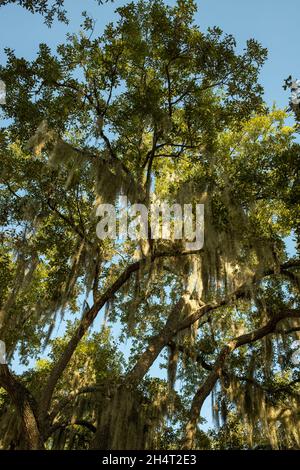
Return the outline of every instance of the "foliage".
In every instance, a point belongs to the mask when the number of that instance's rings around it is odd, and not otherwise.
[[[0,6],[4,6],[10,4],[15,4],[19,5],[27,10],[32,13],[36,13],[41,14],[44,18],[45,24],[50,27],[55,19],[56,17],[60,22],[68,23],[67,13],[64,8],[64,0],[52,0],[51,2],[44,0],[0,0]],[[101,0],[97,0],[99,5],[105,3]]]

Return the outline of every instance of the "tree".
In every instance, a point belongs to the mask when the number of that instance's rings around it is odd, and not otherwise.
[[[234,38],[216,27],[203,34],[194,22],[195,2],[179,0],[173,8],[154,0],[134,2],[118,9],[119,21],[108,25],[102,37],[92,38],[90,21],[85,24],[87,30],[73,35],[53,53],[42,43],[35,61],[17,58],[12,50],[7,49],[7,65],[0,68],[0,77],[7,85],[7,98],[2,113],[11,123],[1,130],[2,185],[1,220],[3,231],[1,254],[1,338],[5,341],[9,359],[18,349],[21,360],[38,356],[49,339],[59,313],[79,320],[58,345],[45,367],[30,372],[39,385],[30,385],[27,375],[17,378],[6,365],[0,365],[0,384],[6,391],[0,419],[7,427],[7,406],[18,414],[21,426],[9,438],[18,448],[123,448],[197,448],[211,445],[198,428],[203,400],[213,393],[216,418],[225,420],[231,408],[243,418],[252,434],[260,427],[273,447],[281,447],[284,428],[291,434],[289,445],[299,446],[299,397],[298,366],[290,359],[299,328],[299,257],[288,258],[283,238],[299,228],[299,199],[294,199],[299,163],[299,146],[293,142],[294,128],[285,126],[285,111],[265,107],[258,76],[267,52],[254,39],[249,40],[244,54],[236,54]],[[202,249],[186,250],[180,240],[125,241],[96,238],[96,203],[115,203],[122,193],[133,203],[142,203],[149,207],[154,198],[171,203],[205,203],[205,242]],[[133,342],[129,362],[107,381],[108,371],[100,361],[74,385],[72,378],[86,355],[93,362],[94,354],[104,354],[110,343],[109,337],[97,346],[89,334],[94,321],[104,311],[109,323],[121,322],[123,336]],[[169,382],[148,379],[147,373],[159,355],[164,353]],[[81,400],[70,399],[90,383],[90,394],[84,414]],[[96,406],[100,390],[94,376],[101,375],[101,398],[107,400],[105,408]],[[89,422],[84,433],[74,430],[77,421]],[[56,410],[67,396],[68,408],[58,417]],[[174,391],[175,380],[180,378],[181,390]],[[17,442],[21,428],[26,442]],[[59,428],[59,438],[50,434]],[[279,364],[286,372],[278,373]]]

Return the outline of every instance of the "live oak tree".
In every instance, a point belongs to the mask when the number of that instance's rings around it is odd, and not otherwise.
[[[214,418],[224,428],[241,419],[248,434],[241,445],[253,447],[260,437],[274,448],[299,447],[299,370],[292,345],[300,331],[299,284],[299,147],[294,138],[294,128],[285,125],[286,112],[265,106],[258,77],[267,52],[252,38],[241,55],[236,52],[235,39],[215,27],[204,33],[194,24],[195,2],[179,0],[173,8],[156,0],[135,2],[118,9],[119,20],[107,26],[101,37],[93,37],[93,21],[86,16],[82,32],[70,35],[54,54],[46,44],[41,44],[35,60],[30,62],[7,49],[7,65],[0,68],[0,78],[7,84],[7,97],[1,113],[8,123],[1,131],[1,294],[0,335],[7,347],[8,365],[15,353],[25,365],[29,358],[39,358],[47,346],[48,358],[39,359],[36,367],[18,376],[6,365],[0,365],[0,414],[1,444],[3,448],[58,449],[109,449],[230,447],[230,431],[221,436],[217,445],[199,430],[202,406],[207,396],[212,396]],[[96,205],[101,202],[117,203],[119,195],[126,195],[131,203],[149,204],[153,201],[205,204],[205,240],[202,250],[186,250],[183,242],[176,240],[100,240],[96,235]],[[109,331],[114,324],[121,325],[122,338],[132,341],[131,354],[126,363],[115,349]],[[168,375],[168,381],[149,377],[149,370],[160,355]],[[64,337],[54,339],[50,337],[61,318],[71,321]],[[292,233],[297,243],[297,255],[288,256],[284,238]],[[101,332],[93,333],[94,320],[100,316],[104,321]]]

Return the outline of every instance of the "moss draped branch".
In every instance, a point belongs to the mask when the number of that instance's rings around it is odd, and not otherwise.
[[[220,352],[216,361],[204,383],[198,389],[193,399],[189,414],[189,419],[186,426],[185,437],[183,444],[183,449],[193,449],[195,444],[195,439],[198,421],[203,404],[206,398],[208,397],[217,381],[221,375],[226,361],[232,352],[241,346],[255,342],[274,332],[279,322],[284,319],[293,318],[300,318],[300,309],[288,309],[278,314],[274,314],[272,318],[263,326],[253,331],[234,338],[225,345]]]

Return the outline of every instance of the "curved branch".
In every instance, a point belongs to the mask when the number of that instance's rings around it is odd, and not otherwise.
[[[26,387],[20,382],[17,379],[13,374],[11,374],[6,364],[0,364],[0,386],[4,388],[9,395],[20,416],[23,430],[26,442],[27,448],[33,450],[44,449],[43,439],[39,429],[36,413],[36,402]]]
[[[204,383],[198,389],[193,399],[189,415],[190,415],[189,420],[186,426],[186,433],[183,445],[183,449],[192,449],[195,444],[195,440],[197,425],[203,403],[210,393],[220,376],[225,363],[229,355],[236,349],[246,344],[249,344],[263,338],[263,337],[274,332],[278,323],[282,320],[288,318],[300,318],[300,309],[289,309],[273,317],[263,326],[249,333],[244,334],[233,339],[223,347],[210,373]]]
[[[236,290],[231,293],[218,303],[211,303],[202,306],[180,321],[178,321],[182,307],[183,309],[182,299],[175,305],[165,325],[159,333],[150,338],[147,348],[141,355],[133,368],[128,374],[126,380],[130,383],[137,382],[142,379],[154,362],[160,353],[168,344],[176,334],[188,328],[205,315],[229,304],[230,302],[235,301],[240,298],[244,298],[249,293],[249,285],[254,284],[261,281],[264,277],[275,273],[276,269],[270,269],[259,275],[254,275],[250,284],[246,282]],[[291,260],[279,266],[282,271],[300,265],[300,260]]]
[[[85,312],[78,327],[66,347],[56,364],[53,367],[42,391],[41,397],[39,401],[39,415],[42,422],[47,415],[53,393],[58,381],[68,364],[74,352],[80,341],[92,324],[99,312],[112,297],[129,279],[132,273],[136,272],[145,261],[145,258],[128,266],[117,279],[96,301],[90,309]],[[186,256],[191,254],[195,254],[195,251],[191,251],[187,252],[163,252],[154,254],[150,257],[152,262],[157,258],[171,256]]]

